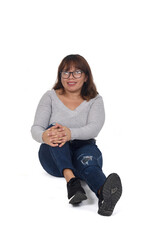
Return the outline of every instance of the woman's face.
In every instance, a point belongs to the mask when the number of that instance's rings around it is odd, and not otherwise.
[[[66,91],[74,93],[76,92],[80,94],[82,87],[84,83],[85,82],[86,82],[88,77],[82,72],[81,76],[80,78],[76,78],[72,75],[74,74],[70,74],[69,78],[63,78],[62,74],[61,77],[61,82],[65,90]],[[79,70],[81,71],[81,69],[76,68],[73,66],[71,66],[69,70],[66,71],[64,67],[64,70],[62,71],[71,72],[73,72]]]

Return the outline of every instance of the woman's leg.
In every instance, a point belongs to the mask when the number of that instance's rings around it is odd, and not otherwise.
[[[73,156],[73,165],[76,170],[76,174],[82,179],[86,181],[86,182],[94,193],[98,196],[98,193],[100,189],[106,180],[106,177],[102,170],[102,154],[100,150],[98,148],[94,141],[83,141],[84,144],[80,144],[82,145],[74,151]]]
[[[81,146],[75,151],[73,164],[77,171],[77,173],[81,178],[85,180],[91,189],[91,190],[95,192],[95,193],[99,199],[98,204],[99,210],[98,208],[98,213],[101,215],[108,216],[112,215],[114,208],[116,204],[120,198],[122,193],[122,186],[120,178],[116,173],[110,174],[106,179],[106,177],[102,171],[102,155],[100,151],[97,146],[93,143],[89,141],[89,143]]]
[[[39,159],[42,166],[46,172],[52,175],[57,177],[61,177],[65,176],[66,180],[68,181],[71,179],[68,179],[74,177],[73,171],[74,169],[72,164],[71,155],[69,147],[69,143],[66,143],[63,147],[59,148],[60,147],[52,147],[46,144],[41,144],[39,151]]]
[[[72,154],[70,148],[69,142],[67,142],[61,147],[52,147],[46,144],[42,144],[40,147],[39,153],[39,157],[41,164],[46,171],[50,174],[57,177],[62,177],[64,176],[67,182],[68,198],[69,199],[70,199],[69,203],[74,204],[75,204],[79,203],[87,198],[84,190],[81,186],[79,179],[75,178],[74,172],[74,168],[72,164]]]

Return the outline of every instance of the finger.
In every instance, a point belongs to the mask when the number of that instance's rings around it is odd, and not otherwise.
[[[52,147],[57,147],[59,145],[56,143],[50,143],[49,145]]]
[[[67,141],[67,137],[65,136],[63,137],[61,137],[57,140],[62,142]]]
[[[54,125],[47,130],[50,131],[53,129],[57,129],[59,126],[56,124]]]
[[[53,136],[57,135],[58,131],[59,133],[58,129],[53,129],[49,131],[48,131],[47,135],[49,136]]]
[[[58,140],[53,140],[52,143],[60,144],[66,141],[67,140],[61,139],[56,139]]]
[[[53,143],[61,143],[65,141],[66,141],[66,139],[62,137],[60,138],[56,137],[58,138],[54,138],[50,139],[50,142]]]
[[[59,140],[59,138],[55,137],[57,138],[51,138],[49,141],[52,143],[57,143]]]
[[[48,129],[49,130],[56,129],[64,127],[63,126],[57,123],[55,125]]]
[[[58,134],[60,133],[56,130],[48,133],[48,137],[53,137],[51,136],[55,137],[60,136]]]
[[[54,135],[56,136],[50,137],[49,141],[51,142],[60,140],[62,138],[57,135]]]
[[[49,132],[49,134],[53,133],[53,135],[56,134],[60,132],[64,132],[64,128],[57,128],[59,129],[55,129]]]
[[[56,126],[59,127],[63,127],[63,125],[56,123]]]
[[[61,147],[67,142],[67,138],[66,137],[62,138],[62,139],[59,144],[60,144],[59,147]]]
[[[58,132],[63,132],[65,130],[62,126],[62,128],[57,129]]]
[[[51,133],[51,131],[47,133],[47,136],[52,136],[56,135],[56,133],[52,131]]]
[[[56,125],[54,125],[54,126],[50,128],[50,132],[53,128],[54,132],[56,130],[60,132],[65,130],[63,125],[56,123]]]
[[[61,147],[66,143],[66,141],[62,143],[58,146]]]
[[[50,141],[54,141],[55,139],[55,141],[63,139],[65,139],[67,135],[65,134],[58,134],[60,135],[50,136]]]
[[[68,135],[65,133],[61,133],[56,135],[58,136],[56,137],[60,138],[64,138]]]

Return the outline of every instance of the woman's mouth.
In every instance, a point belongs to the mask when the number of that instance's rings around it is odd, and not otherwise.
[[[73,86],[77,83],[75,82],[68,82],[67,83],[69,86]]]

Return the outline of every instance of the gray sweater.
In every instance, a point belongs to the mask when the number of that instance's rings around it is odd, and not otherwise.
[[[93,138],[97,136],[101,129],[104,123],[105,117],[104,106],[102,97],[99,94],[94,98],[88,101],[83,101],[75,110],[71,110],[63,104],[56,94],[55,90],[48,90],[42,97],[38,105],[35,116],[34,122],[31,128],[31,132],[33,139],[40,143],[43,143],[42,136],[43,133],[50,124],[58,123],[70,129],[71,133],[71,140],[77,139],[81,140],[85,140]]]

